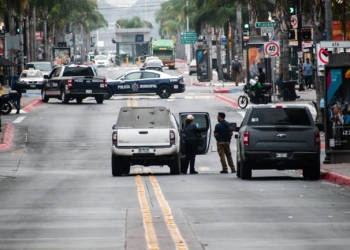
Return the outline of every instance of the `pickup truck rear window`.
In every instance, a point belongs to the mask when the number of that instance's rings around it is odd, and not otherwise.
[[[66,67],[64,70],[63,77],[70,76],[94,76],[94,74],[91,67]]]
[[[311,124],[310,119],[305,109],[295,108],[268,108],[264,109],[254,109],[251,114],[247,125],[293,125],[310,126]]]

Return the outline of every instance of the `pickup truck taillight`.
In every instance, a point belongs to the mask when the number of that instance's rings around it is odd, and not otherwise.
[[[104,88],[107,88],[107,81],[108,80],[104,79]]]
[[[169,133],[170,138],[170,142],[171,146],[173,144],[175,144],[175,132],[172,130],[170,130]]]
[[[314,145],[316,146],[320,146],[320,136],[319,132],[315,132],[314,135]]]
[[[68,87],[72,87],[73,84],[73,80],[72,79],[68,79]]]
[[[244,132],[243,137],[243,144],[244,146],[248,146],[249,144],[249,132]]]
[[[113,131],[112,136],[112,143],[115,145],[117,145],[117,140],[118,136],[117,135],[117,131]]]

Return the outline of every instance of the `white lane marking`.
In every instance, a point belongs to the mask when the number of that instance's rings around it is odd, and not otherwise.
[[[25,120],[26,116],[21,116],[17,118],[13,123],[19,123],[23,121],[24,118]]]

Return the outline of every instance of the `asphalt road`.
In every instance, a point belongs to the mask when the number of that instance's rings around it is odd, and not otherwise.
[[[0,151],[0,249],[192,249],[294,249],[298,250],[307,249],[348,249],[350,244],[349,230],[350,226],[350,190],[324,181],[304,181],[298,171],[253,171],[253,179],[244,181],[236,178],[235,174],[219,174],[221,167],[214,140],[212,150],[209,154],[196,156],[196,167],[199,175],[169,175],[169,167],[132,167],[130,176],[112,177],[110,164],[111,129],[117,118],[120,106],[148,106],[161,105],[169,107],[174,114],[184,111],[205,111],[211,114],[213,128],[218,110],[227,113],[227,120],[240,122],[245,111],[235,109],[215,99],[215,95],[206,88],[188,86],[185,93],[177,94],[166,100],[153,96],[116,96],[99,106],[94,99],[84,100],[81,105],[73,101],[67,105],[53,99],[29,113],[22,115],[23,119],[17,123],[14,141],[15,147],[6,151]],[[99,74],[111,78],[119,76],[126,69],[99,69]],[[235,162],[235,144],[231,143],[233,154]],[[178,75],[177,71],[166,70],[169,74]]]

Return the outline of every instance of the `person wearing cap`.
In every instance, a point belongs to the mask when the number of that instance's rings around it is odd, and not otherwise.
[[[231,153],[230,147],[230,143],[233,133],[234,132],[229,130],[230,123],[225,120],[226,115],[222,112],[219,112],[217,117],[218,121],[218,122],[215,127],[214,132],[214,137],[216,138],[217,144],[217,149],[222,167],[222,171],[219,172],[222,173],[228,173],[228,167],[226,162],[226,158],[232,173],[236,172]]]
[[[188,165],[190,164],[190,174],[198,174],[198,173],[195,169],[195,158],[197,153],[198,145],[198,139],[200,135],[200,132],[205,131],[207,130],[204,130],[200,129],[194,124],[193,123],[194,119],[193,115],[189,114],[186,119],[185,124],[183,130],[183,132],[185,136],[185,153],[186,155],[184,165],[182,166],[182,170],[181,170],[183,174],[186,174],[188,169]]]
[[[236,87],[237,85],[238,87],[238,83],[240,79],[240,75],[242,70],[242,66],[238,59],[238,58],[237,54],[234,58],[234,59],[231,64],[231,74],[234,74],[235,78]]]

